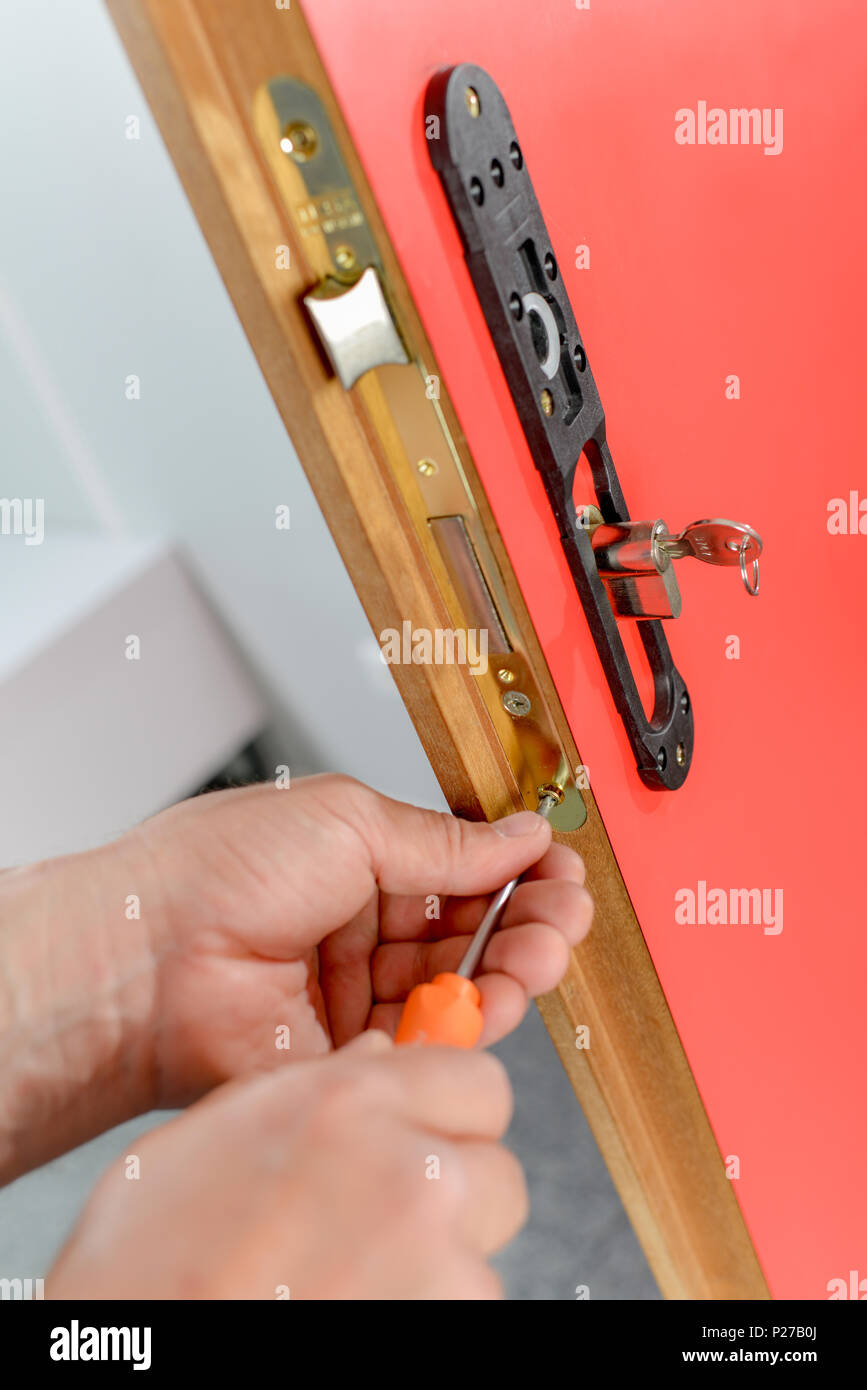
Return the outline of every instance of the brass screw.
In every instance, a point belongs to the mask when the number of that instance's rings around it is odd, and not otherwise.
[[[431,477],[437,473],[438,469],[436,462],[428,458],[424,458],[417,463],[417,471],[422,475],[426,477]]]
[[[527,695],[519,691],[509,691],[502,696],[502,702],[507,711],[515,717],[524,717],[529,713],[532,707],[531,702]]]
[[[676,761],[679,766],[684,766],[686,761],[686,752],[684,742],[679,742],[676,748]]]
[[[338,269],[345,272],[353,270],[357,265],[357,260],[356,255],[352,247],[347,245],[341,245],[335,249],[334,256],[334,262]]]
[[[319,147],[319,139],[314,127],[307,122],[293,122],[286,126],[280,142],[281,149],[301,163],[308,161],[317,151]]]
[[[516,678],[515,673],[507,668],[501,668],[497,673],[498,678],[502,684],[512,684]]]
[[[556,784],[550,783],[539,787],[536,792],[540,801],[544,797],[550,797],[556,801],[559,806],[565,800],[565,791]]]
[[[465,101],[467,109],[471,117],[475,118],[479,117],[481,109],[480,99],[476,91],[473,87],[469,86],[465,89]]]
[[[547,416],[552,416],[554,409],[554,400],[550,391],[547,388],[542,391],[540,400],[543,412]]]

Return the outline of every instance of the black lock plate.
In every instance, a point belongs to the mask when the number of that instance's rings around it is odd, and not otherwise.
[[[578,516],[573,496],[575,475],[582,452],[590,464],[598,507],[606,523],[630,519],[608,445],[602,405],[508,108],[495,83],[482,68],[463,63],[433,77],[425,97],[425,128],[429,150],[462,238],[468,268],[527,439],[557,522],[561,543],[643,781],[653,788],[676,789],[686,778],[693,751],[693,720],[688,690],[673,661],[660,620],[642,620],[637,624],[654,680],[653,716],[646,716],[612,608],[596,566],[590,536]]]

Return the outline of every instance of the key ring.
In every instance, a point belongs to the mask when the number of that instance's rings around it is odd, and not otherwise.
[[[752,596],[757,596],[759,591],[759,561],[757,556],[753,561],[753,576],[751,581],[747,568],[747,553],[751,544],[751,538],[747,536],[738,548],[739,565],[741,577],[748,593]]]

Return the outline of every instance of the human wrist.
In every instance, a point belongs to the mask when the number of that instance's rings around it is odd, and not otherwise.
[[[150,1063],[159,913],[144,910],[143,903],[154,907],[149,866],[132,836],[104,848],[0,873],[0,1182],[7,1181],[151,1106],[154,1089]]]

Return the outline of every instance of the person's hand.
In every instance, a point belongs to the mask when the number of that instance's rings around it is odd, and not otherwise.
[[[46,1297],[76,1299],[484,1299],[500,1297],[500,1284],[485,1258],[512,1237],[527,1216],[523,1174],[517,1160],[498,1143],[511,1117],[511,1092],[503,1067],[489,1054],[440,1048],[394,1048],[382,1032],[370,1032],[333,1056],[225,1086],[134,1146],[139,1171],[119,1159],[104,1176],[46,1282]]]
[[[567,847],[552,844],[546,820],[528,811],[489,826],[395,802],[344,776],[321,776],[300,781],[287,791],[268,785],[198,797],[156,816],[119,843],[141,874],[141,910],[157,952],[152,1067],[158,1105],[186,1101],[225,1079],[320,1054],[372,1027],[394,1034],[405,994],[416,984],[457,966],[493,891],[528,868],[527,881],[518,886],[483,959],[478,983],[485,1022],[481,1045],[498,1040],[521,1021],[529,997],[553,989],[565,972],[570,949],[589,929],[592,910],[581,859]]]
[[[478,978],[485,1024],[481,1044],[493,1042],[518,1024],[530,996],[553,988],[566,970],[569,948],[587,932],[592,911],[580,858],[566,847],[553,845],[548,823],[529,811],[489,827],[394,802],[347,778],[328,776],[299,781],[290,791],[270,785],[198,797],[164,812],[103,848],[0,874],[0,1183],[149,1108],[185,1104],[223,1081],[326,1053],[372,1026],[392,1033],[410,987],[456,965],[494,890],[529,868],[489,945]]]

